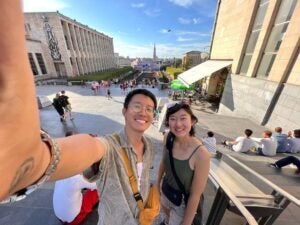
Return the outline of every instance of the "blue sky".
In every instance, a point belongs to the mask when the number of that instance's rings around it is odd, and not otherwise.
[[[192,50],[207,51],[209,48],[215,13],[217,0],[42,0],[23,0],[24,12],[60,11],[63,14],[108,35],[114,39],[114,51],[118,53],[122,56],[137,57],[153,57],[153,46],[156,42],[157,56],[161,58],[166,58],[181,57],[185,53]]]

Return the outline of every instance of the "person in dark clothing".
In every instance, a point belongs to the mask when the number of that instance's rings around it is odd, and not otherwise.
[[[69,101],[69,97],[65,95],[65,91],[63,90],[62,89],[61,94],[59,97],[59,101],[60,101],[62,106],[64,110],[64,116],[65,120],[68,112],[69,114],[70,120],[73,120],[74,119],[72,115],[72,110],[71,105]]]
[[[63,122],[65,122],[65,115],[64,115],[65,113],[62,105],[60,99],[60,95],[58,92],[55,97],[54,99],[53,97],[53,102],[52,104],[56,110],[60,117],[60,121]]]
[[[279,160],[274,163],[270,163],[270,167],[277,168],[279,169],[290,164],[292,164],[296,165],[297,169],[295,172],[296,174],[300,174],[300,160],[294,156],[289,156],[284,158],[283,158]]]
[[[107,90],[107,99],[112,99],[111,92],[109,88]]]

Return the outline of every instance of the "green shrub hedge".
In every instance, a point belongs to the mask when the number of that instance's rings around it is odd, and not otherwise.
[[[123,68],[113,69],[106,71],[99,72],[93,73],[86,75],[81,75],[73,77],[68,77],[67,80],[70,81],[82,81],[80,80],[89,81],[93,81],[106,80],[110,80],[115,78],[119,78],[121,76],[127,74],[125,73],[133,72],[133,68],[131,67],[125,67]]]

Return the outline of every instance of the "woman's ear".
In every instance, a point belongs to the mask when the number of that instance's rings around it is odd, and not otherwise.
[[[192,126],[193,126],[198,122],[196,120],[192,119]]]

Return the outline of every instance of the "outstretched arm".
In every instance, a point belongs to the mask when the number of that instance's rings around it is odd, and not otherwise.
[[[0,130],[0,173],[2,177],[0,180],[0,200],[17,191],[35,182],[42,176],[50,162],[50,153],[46,144],[41,141],[39,131],[40,125],[33,78],[26,51],[25,44],[25,37],[23,15],[21,8],[20,0],[11,0],[9,1],[0,1],[0,30],[4,31],[0,34],[0,47],[1,51],[0,58],[0,119],[1,123]],[[60,139],[58,141],[61,150],[61,161],[58,166],[57,171],[52,175],[52,180],[66,177],[74,175],[83,170],[94,162],[101,159],[104,153],[104,146],[98,141],[88,135],[77,135],[66,138]]]

